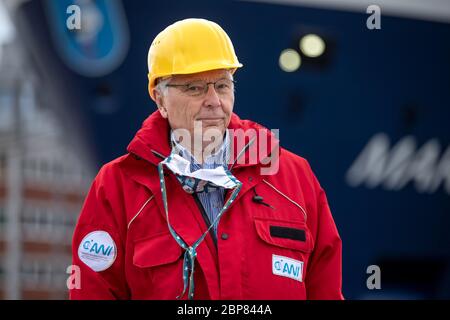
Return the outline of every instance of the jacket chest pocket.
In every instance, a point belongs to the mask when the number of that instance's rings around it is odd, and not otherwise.
[[[138,268],[138,272],[144,273],[151,282],[139,281],[135,284],[134,288],[136,292],[135,296],[144,299],[173,299],[182,291],[182,283],[181,279],[182,273],[182,248],[178,245],[169,232],[164,232],[146,238],[140,239],[134,241],[134,250],[132,259],[134,267]]]
[[[305,222],[303,221],[287,221],[272,219],[254,218],[255,230],[260,240],[271,246],[297,251],[307,254],[311,253],[313,248],[313,241],[312,236]]]
[[[245,285],[248,296],[257,299],[302,299],[306,298],[305,282],[308,260],[314,245],[312,236],[305,222],[301,220],[296,220],[290,221],[277,219],[255,218],[254,219],[254,227],[250,235],[248,250],[247,251],[245,274],[247,281]]]

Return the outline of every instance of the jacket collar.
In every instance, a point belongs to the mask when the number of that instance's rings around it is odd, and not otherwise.
[[[252,121],[241,119],[233,112],[228,129],[235,133],[230,135],[231,151],[231,161],[236,162],[232,168],[254,165],[264,165],[267,160],[266,158],[276,152],[279,154],[279,141],[271,131]],[[167,119],[162,117],[159,111],[155,111],[144,121],[142,126],[138,131],[128,146],[127,151],[156,165],[171,153],[170,135],[170,127]],[[260,152],[264,146],[270,152]],[[247,150],[242,152],[245,145]],[[253,139],[253,143],[249,144]]]

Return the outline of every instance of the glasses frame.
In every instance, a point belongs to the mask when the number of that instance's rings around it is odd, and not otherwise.
[[[209,84],[213,84],[214,89],[218,94],[218,91],[216,87],[216,83],[217,83],[224,80],[230,81],[233,86],[232,90],[230,91],[234,91],[236,83],[236,81],[231,79],[223,78],[220,79],[214,82],[206,82],[202,80],[198,80],[186,83],[187,84],[166,84],[166,87],[186,88],[182,92],[187,94],[187,95],[195,97],[204,96],[207,92],[209,89]],[[193,94],[189,94],[189,93],[188,89],[191,84],[201,82],[206,84],[204,91],[197,94],[197,93]]]

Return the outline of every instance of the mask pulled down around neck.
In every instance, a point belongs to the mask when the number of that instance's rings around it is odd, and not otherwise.
[[[222,166],[219,166],[213,169],[201,169],[191,172],[190,167],[190,162],[174,152],[170,156],[165,159],[162,163],[166,165],[166,167],[174,173],[185,191],[191,193],[209,192],[217,190],[218,188],[233,189],[236,187],[238,182],[230,172]]]

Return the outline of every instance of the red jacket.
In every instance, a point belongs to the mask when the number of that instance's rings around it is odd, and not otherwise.
[[[199,245],[195,268],[195,299],[343,299],[341,292],[341,241],[330,211],[325,194],[306,160],[284,149],[278,148],[279,169],[275,175],[261,175],[262,161],[258,158],[256,163],[235,164],[231,172],[243,185],[239,195],[219,221],[217,246],[211,234]],[[156,111],[147,118],[128,147],[129,153],[103,166],[93,183],[82,210],[73,238],[73,264],[79,267],[80,286],[70,290],[70,299],[175,299],[183,290],[182,271],[183,251],[169,232],[165,215],[157,169],[157,164],[162,160],[157,154],[168,156],[170,151],[168,122]],[[166,183],[170,223],[175,231],[190,245],[208,229],[198,204],[193,196],[185,192],[173,174],[167,170]],[[229,129],[262,129],[256,123],[241,119],[233,113]],[[102,264],[101,271],[95,271],[85,263],[86,259]],[[254,200],[256,194],[263,197],[263,204]],[[265,129],[265,138],[270,139],[272,134]],[[276,150],[273,140],[269,150]],[[243,157],[249,158],[250,148]],[[111,236],[110,240],[105,240],[104,234]],[[80,260],[80,249],[85,257]],[[112,252],[110,244],[116,245]]]

